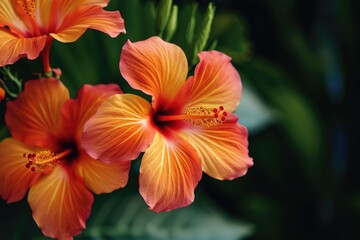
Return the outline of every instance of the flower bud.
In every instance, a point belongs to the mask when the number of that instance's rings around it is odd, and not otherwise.
[[[0,103],[5,97],[5,93],[4,89],[0,87]]]

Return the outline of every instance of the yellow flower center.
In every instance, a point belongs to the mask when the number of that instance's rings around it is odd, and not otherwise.
[[[184,120],[193,124],[194,125],[204,126],[208,127],[220,125],[225,121],[227,114],[228,113],[224,111],[224,107],[222,105],[218,108],[211,108],[203,106],[199,106],[201,107],[195,107],[187,109],[185,113],[182,115],[158,115],[157,118],[158,121],[163,122],[178,120]]]
[[[28,160],[27,164],[25,166],[34,172],[45,172],[54,168],[60,163],[61,163],[63,158],[68,155],[72,152],[72,149],[66,149],[66,150],[58,154],[53,152],[49,150],[42,151],[35,153],[27,153],[29,154],[24,153],[22,156]]]
[[[35,16],[35,8],[36,6],[35,1],[37,0],[17,0],[18,5],[20,5],[23,9],[25,13],[29,16],[34,18]]]

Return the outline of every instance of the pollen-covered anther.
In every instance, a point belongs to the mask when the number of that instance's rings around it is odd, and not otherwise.
[[[23,157],[27,159],[28,161],[25,166],[27,168],[34,172],[44,172],[54,168],[55,167],[62,161],[62,158],[70,153],[70,150],[67,150],[59,154],[57,154],[49,150],[44,150],[46,151],[42,151],[35,153],[23,154]]]
[[[185,116],[184,120],[190,122],[194,125],[207,126],[207,127],[216,126],[222,124],[223,121],[225,121],[225,117],[227,113],[222,111],[225,109],[221,106],[219,108],[210,108],[202,106],[198,107],[188,108],[184,115]]]
[[[35,17],[36,0],[17,0],[17,4],[22,8],[27,15],[31,17]]]

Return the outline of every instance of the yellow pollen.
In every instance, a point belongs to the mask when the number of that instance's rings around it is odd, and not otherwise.
[[[224,106],[219,106],[219,108],[211,108],[203,106],[199,106],[201,107],[195,107],[187,109],[185,113],[181,115],[156,115],[156,121],[161,122],[166,122],[182,120],[192,123],[194,125],[206,126],[208,127],[220,125],[225,121],[227,114],[228,113],[224,111]]]
[[[71,153],[72,149],[68,149],[58,154],[55,153],[49,150],[41,151],[36,153],[32,153],[26,154],[25,152],[22,156],[28,160],[28,162],[25,166],[34,172],[44,172],[51,169],[55,168],[59,163],[61,163],[63,157],[64,157]]]
[[[23,9],[27,15],[34,18],[35,16],[35,8],[36,6],[35,1],[37,0],[17,0],[17,2]]]
[[[223,111],[224,109],[221,105],[218,110],[218,108],[210,108],[203,106],[198,107],[188,108],[184,115],[184,120],[190,122],[194,125],[206,126],[207,127],[215,126],[220,125],[225,121],[225,117],[227,116],[227,113]]]

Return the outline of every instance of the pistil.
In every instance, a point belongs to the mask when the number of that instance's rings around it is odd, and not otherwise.
[[[27,158],[28,162],[25,166],[34,172],[44,172],[48,170],[52,169],[58,165],[62,161],[64,157],[68,156],[72,151],[72,149],[67,149],[62,152],[57,154],[49,150],[42,151],[35,153],[30,153],[28,154],[24,153],[22,157]]]
[[[189,122],[190,122],[194,125],[207,126],[207,127],[220,125],[221,123],[225,121],[227,114],[228,113],[224,111],[224,107],[222,105],[218,108],[212,108],[202,106],[198,107],[188,108],[184,114],[176,115],[158,115],[156,116],[156,120],[160,122],[166,122],[179,120],[183,120]]]

